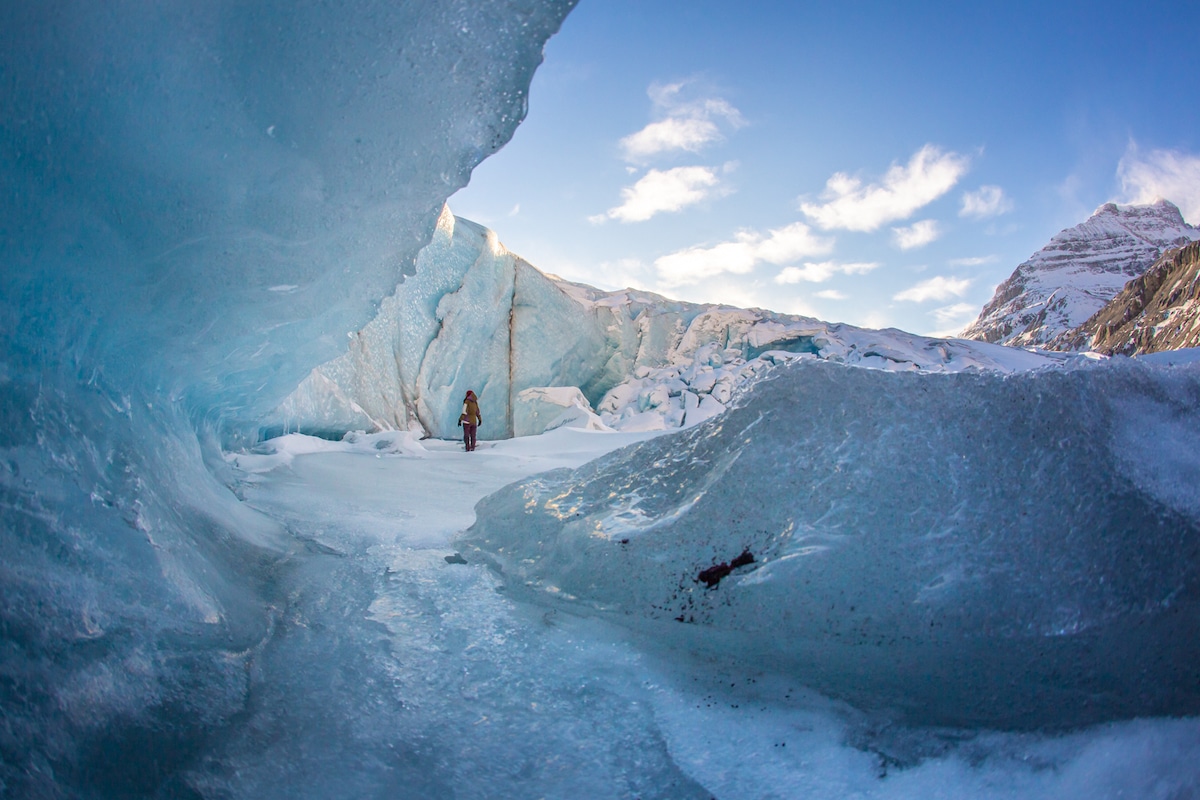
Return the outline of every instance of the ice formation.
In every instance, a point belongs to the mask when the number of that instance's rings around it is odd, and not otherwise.
[[[662,430],[697,424],[722,411],[733,391],[779,359],[810,357],[887,370],[959,371],[969,368],[1008,371],[1055,363],[1055,357],[965,340],[924,338],[896,330],[876,331],[762,310],[680,302],[637,290],[607,292],[548,276],[503,247],[495,233],[443,209],[432,242],[418,255],[417,274],[404,280],[368,325],[353,335],[348,353],[316,368],[267,419],[267,428],[337,436],[353,430],[414,430],[450,438],[467,388],[479,392],[484,421],[479,434],[486,439],[535,434],[556,421],[525,405],[524,393],[571,389],[579,392],[574,424],[599,424],[621,430]]]
[[[739,604],[688,613],[706,625],[650,620],[702,650],[749,643],[778,659],[727,693],[724,668],[666,652],[591,613],[613,602],[603,552],[588,586],[559,569],[581,551],[567,536],[557,561],[532,552],[527,574],[540,600],[551,582],[571,587],[583,616],[511,600],[524,589],[447,550],[448,536],[470,524],[477,498],[548,465],[578,468],[606,437],[649,438],[642,429],[717,412],[736,388],[721,370],[752,364],[761,382],[734,411],[586,470],[547,475],[592,503],[615,503],[616,524],[633,556],[659,532],[683,532],[701,509],[734,523],[713,501],[745,476],[735,511],[751,540],[698,542],[687,569],[730,566],[711,592],[720,599],[819,559],[817,552],[782,552],[803,537],[872,571],[847,587],[874,610],[930,573],[922,606],[888,609],[900,631],[919,626],[924,608],[946,623],[946,662],[976,667],[987,654],[1012,667],[1039,641],[1070,654],[1091,636],[1116,666],[1011,688],[1017,725],[1039,722],[1027,703],[1041,685],[1068,701],[1046,727],[1146,713],[1193,713],[1193,697],[1171,669],[1194,651],[1194,632],[1164,651],[1159,638],[1195,621],[1195,368],[1065,370],[1032,377],[855,370],[813,358],[904,369],[1044,364],[1033,354],[723,309],[677,306],[552,282],[524,268],[476,269],[506,259],[480,228],[461,243],[438,227],[444,202],[517,126],[542,46],[572,6],[571,0],[446,0],[442,2],[66,2],[0,6],[0,205],[0,794],[16,797],[496,797],[929,796],[947,784],[1015,798],[1033,781],[1044,795],[1180,796],[1195,780],[1195,721],[1138,720],[1062,738],[955,732],[971,745],[943,759],[940,734],[878,729],[876,709],[906,710],[932,678],[902,671],[879,687],[879,657],[906,652],[914,669],[932,664],[929,648],[882,648],[843,684],[827,680],[829,647],[814,651],[814,685],[866,701],[863,713],[811,695],[786,643],[767,649],[758,624],[776,619]],[[400,429],[330,444],[297,437],[261,444],[258,434],[305,375],[347,351],[399,373],[390,384],[331,367],[309,413],[333,430],[366,424]],[[453,443],[418,438],[465,387],[486,380],[509,381],[484,395],[486,421],[523,430],[560,426],[543,437],[486,442],[469,473]],[[755,464],[776,464],[792,486],[826,474],[789,540],[784,527]],[[894,524],[910,544],[922,522],[980,551],[863,552],[862,542],[890,542],[870,522]],[[631,561],[630,620],[661,599],[662,567]],[[795,407],[796,375],[843,385],[842,405]],[[514,537],[528,512],[498,516],[512,492],[491,501],[474,536]],[[757,412],[797,429],[817,424],[811,452],[782,449]],[[1014,569],[1024,580],[997,604],[1033,626],[1037,639],[979,601]],[[372,349],[368,322],[379,313],[411,317],[402,338]],[[631,492],[596,500],[621,462],[641,481]],[[419,303],[387,299],[403,277],[437,286]],[[1047,541],[1020,510],[1035,512],[1066,537]],[[534,296],[546,325],[502,302]],[[852,634],[864,620],[857,606],[829,619]],[[1005,721],[989,696],[974,701],[979,720]],[[1130,674],[1151,653],[1159,685]],[[444,259],[423,271],[418,256],[429,243]],[[1006,444],[1012,430],[1026,435],[1028,458]],[[883,504],[837,476],[873,483]],[[981,638],[963,634],[974,620],[997,625]],[[1073,704],[1083,691],[1098,697],[1094,713]],[[727,620],[747,622],[745,637],[728,636]],[[1012,525],[980,540],[993,517]],[[470,354],[481,371],[455,375]],[[907,771],[883,784],[879,766]],[[744,546],[756,561],[733,567]]]
[[[890,711],[920,725],[1052,728],[1120,718],[1200,713],[1196,627],[1200,614],[1200,434],[1200,370],[1165,371],[1128,362],[1016,373],[891,373],[802,360],[777,367],[720,418],[613,454],[576,470],[538,475],[487,498],[460,544],[496,565],[510,587],[534,601],[651,630],[657,640],[682,642],[778,668],[861,708]]]
[[[346,334],[364,325],[428,241],[445,198],[465,184],[473,167],[508,139],[525,112],[527,88],[545,43],[573,4],[570,0],[450,0],[436,3],[162,2],[7,3],[0,7],[0,186],[0,454],[0,626],[1,792],[19,796],[79,796],[93,791],[129,795],[157,792],[202,740],[244,710],[255,651],[273,626],[272,567],[291,546],[280,525],[244,507],[226,487],[219,445],[256,439],[260,421],[311,368],[344,352]]]

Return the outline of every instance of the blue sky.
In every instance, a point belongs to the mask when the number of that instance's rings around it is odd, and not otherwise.
[[[997,285],[1056,232],[1082,221],[1103,202],[1148,202],[1161,196],[1178,203],[1188,221],[1200,225],[1200,3],[807,3],[743,0],[582,0],[550,43],[533,84],[528,117],[507,146],[476,169],[470,185],[449,200],[453,212],[493,228],[507,247],[545,271],[608,289],[633,286],[688,300],[760,307],[860,325],[945,334],[971,322]]]

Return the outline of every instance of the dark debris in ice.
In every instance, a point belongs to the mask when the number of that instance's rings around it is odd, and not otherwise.
[[[730,562],[722,562],[701,571],[696,578],[696,582],[704,582],[709,589],[716,587],[722,579],[729,575],[734,569],[754,563],[755,559],[751,552],[747,549]]]

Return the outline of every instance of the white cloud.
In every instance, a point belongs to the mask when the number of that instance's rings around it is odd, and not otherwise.
[[[1126,202],[1140,204],[1153,202],[1159,199],[1166,199],[1178,205],[1185,219],[1193,223],[1200,222],[1200,156],[1176,150],[1154,150],[1143,155],[1132,142],[1118,165],[1118,174],[1121,181]]]
[[[961,331],[977,317],[979,308],[967,303],[957,303],[927,312],[936,319],[938,328],[927,333],[927,335],[937,337],[954,337],[959,335]]]
[[[962,206],[959,212],[959,217],[968,217],[978,219],[983,219],[1008,213],[1013,207],[1012,201],[1004,193],[1002,187],[991,185],[980,186],[977,191],[964,193],[962,200]]]
[[[691,284],[722,273],[746,274],[760,263],[782,264],[803,258],[830,252],[834,245],[833,239],[816,237],[804,223],[794,223],[788,227],[768,231],[767,235],[753,231],[740,231],[733,240],[708,247],[692,247],[657,258],[655,264],[662,285],[668,287]]]
[[[721,138],[720,132],[716,124],[708,119],[675,117],[652,123],[641,130],[622,139],[620,143],[628,158],[637,160],[666,151],[675,150],[685,150],[691,152],[698,152],[706,145]]]
[[[890,315],[885,310],[879,309],[872,309],[867,311],[858,319],[853,323],[861,327],[878,330],[893,326],[894,322]]]
[[[815,296],[823,299],[834,300],[843,300],[847,299],[847,295],[840,291],[831,289],[829,290],[824,290],[817,292]]]
[[[936,220],[923,220],[906,227],[893,228],[894,242],[900,249],[907,250],[922,247],[938,239],[942,233]]]
[[[977,318],[980,308],[968,303],[957,303],[952,305],[936,308],[930,312],[937,320],[939,325],[946,328],[960,329]]]
[[[952,278],[943,276],[936,276],[919,283],[895,295],[894,300],[901,301],[924,302],[930,300],[946,300],[963,295],[971,283],[971,279]]]
[[[628,287],[649,285],[653,278],[653,269],[636,257],[627,257],[609,261],[604,261],[590,267],[587,272],[580,273],[577,280],[610,290],[617,290]]]
[[[733,128],[742,127],[744,121],[739,111],[726,101],[718,97],[709,97],[686,101],[683,96],[690,82],[667,84],[654,84],[647,91],[653,101],[658,119],[640,130],[623,138],[620,143],[627,160],[640,162],[659,154],[678,150],[698,152],[708,145],[725,139],[719,121]]]
[[[621,190],[622,204],[609,210],[603,214],[588,218],[594,223],[600,223],[609,218],[625,222],[638,222],[647,220],[662,212],[674,212],[702,201],[710,196],[719,182],[716,172],[713,168],[700,166],[676,168],[664,171],[651,170],[634,184]]]
[[[950,266],[978,266],[995,262],[999,259],[995,254],[981,257],[968,257],[956,259],[952,259],[947,262]]]
[[[781,271],[773,280],[779,284],[794,284],[802,282],[811,282],[818,283],[826,281],[837,274],[864,274],[880,266],[877,262],[840,263],[835,261],[816,262],[807,262],[801,267],[790,266]]]
[[[890,222],[904,219],[948,192],[966,172],[969,166],[969,158],[953,152],[943,153],[937,146],[925,145],[910,160],[906,166],[893,164],[879,183],[864,185],[859,179],[838,172],[828,180],[821,198],[823,203],[801,203],[801,211],[822,229],[842,229],[871,232]]]

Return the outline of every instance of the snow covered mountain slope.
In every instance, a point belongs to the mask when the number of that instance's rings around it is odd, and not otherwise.
[[[1175,205],[1163,199],[1153,204],[1122,206],[1111,203],[1103,205],[1085,222],[1056,234],[1049,244],[1021,265],[1000,285],[975,322],[962,331],[963,338],[1015,346],[1055,347],[1059,338],[1088,319],[1117,294],[1129,280],[1141,275],[1168,249],[1200,239],[1200,229],[1186,223]]]
[[[461,399],[468,388],[479,392],[483,419],[480,434],[485,439],[534,434],[559,424],[588,425],[629,430],[665,429],[698,423],[723,410],[734,389],[779,359],[811,357],[888,370],[956,371],[971,368],[1008,371],[1052,364],[1054,359],[978,342],[921,337],[896,330],[871,330],[760,310],[680,302],[637,290],[609,292],[547,276],[503,247],[493,231],[453,215],[447,207],[440,216],[434,238],[418,257],[416,275],[406,279],[381,305],[375,320],[353,336],[348,353],[315,369],[267,420],[268,429],[338,435],[353,430],[413,429],[439,437],[454,437]],[[576,393],[546,392],[546,388],[577,388]]]
[[[1138,355],[1200,346],[1200,241],[1167,252],[1143,275],[1129,282],[1116,297],[1079,327],[1065,337],[1064,343],[1067,349],[1088,349],[1108,354]]]

